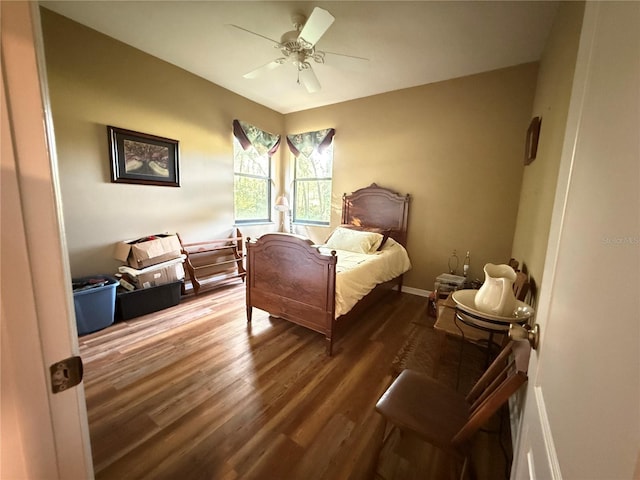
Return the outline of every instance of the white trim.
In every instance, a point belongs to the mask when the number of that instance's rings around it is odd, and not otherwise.
[[[431,291],[411,287],[403,286],[401,292],[423,297],[428,297],[431,293]]]
[[[530,448],[527,454],[527,461],[529,477],[532,480],[536,480],[537,478],[535,471],[534,462],[533,452]]]
[[[554,480],[562,480],[562,476],[554,442],[549,421],[541,386],[534,386],[533,390],[537,407],[544,444],[546,448],[546,457],[549,463],[551,473]]]

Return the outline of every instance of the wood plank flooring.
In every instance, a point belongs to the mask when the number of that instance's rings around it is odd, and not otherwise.
[[[178,306],[123,322],[118,322],[104,330],[80,338],[80,351],[85,367],[84,382],[96,479],[376,479],[375,470],[384,427],[381,417],[374,410],[374,404],[392,380],[390,365],[407,335],[411,322],[426,312],[426,299],[412,295],[392,293],[339,332],[332,357],[326,357],[323,336],[254,309],[252,325],[246,324],[243,283],[187,297]],[[400,444],[399,450],[382,455],[378,472],[385,472],[385,478],[439,478],[433,474],[425,477],[423,466],[428,455],[414,447]],[[504,478],[504,461],[489,465],[485,478]],[[501,456],[494,446],[481,446],[480,458]]]

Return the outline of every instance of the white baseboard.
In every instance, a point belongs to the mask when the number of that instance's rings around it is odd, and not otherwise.
[[[431,293],[431,291],[404,286],[402,288],[402,292],[410,294],[424,297],[428,297]]]

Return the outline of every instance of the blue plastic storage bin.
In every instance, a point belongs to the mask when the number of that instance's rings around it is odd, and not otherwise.
[[[75,311],[78,334],[82,335],[96,331],[105,328],[114,322],[116,290],[119,283],[115,278],[104,275],[95,275],[76,279],[73,279],[73,290]]]

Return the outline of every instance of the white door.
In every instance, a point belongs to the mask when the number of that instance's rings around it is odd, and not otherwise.
[[[2,63],[1,92],[1,166],[1,289],[2,391],[0,433],[0,479],[85,479],[93,477],[83,385],[56,394],[52,394],[48,366],[78,353],[66,250],[61,229],[62,221],[58,201],[56,169],[48,151],[54,151],[50,132],[51,120],[48,114],[48,95],[40,90],[46,82],[42,77],[42,46],[38,2],[0,2]]]
[[[512,479],[594,479],[603,480],[639,478],[638,457],[640,442],[640,2],[587,2],[577,62],[545,266],[538,305],[537,321],[542,325],[542,337],[537,356],[533,355],[519,440],[514,455]]]

